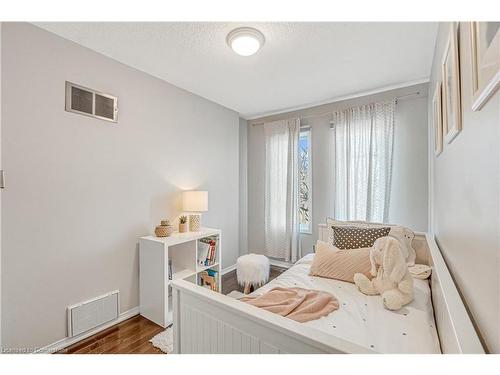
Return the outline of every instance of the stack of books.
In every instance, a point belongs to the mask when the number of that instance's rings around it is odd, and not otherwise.
[[[218,237],[207,237],[199,240],[205,246],[200,246],[201,250],[200,249],[198,261],[201,266],[210,266],[215,264],[217,257],[217,253]]]

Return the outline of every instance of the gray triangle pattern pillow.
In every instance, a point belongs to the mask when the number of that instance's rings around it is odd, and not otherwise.
[[[332,226],[334,234],[334,246],[340,249],[354,249],[372,247],[374,243],[378,238],[388,236],[391,228],[390,227],[374,228],[364,228],[352,226]]]

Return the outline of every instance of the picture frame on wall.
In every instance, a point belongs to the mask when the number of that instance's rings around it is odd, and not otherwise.
[[[479,111],[494,94],[500,86],[500,22],[470,22],[471,63],[472,69],[472,111]]]
[[[444,138],[447,143],[451,143],[460,132],[462,128],[461,115],[460,80],[460,71],[458,47],[458,23],[451,23],[448,38],[445,49],[442,62],[442,118]]]
[[[435,155],[438,156],[443,150],[443,140],[442,103],[442,93],[441,91],[442,83],[438,82],[435,89],[432,102],[433,114],[434,138],[435,151]]]

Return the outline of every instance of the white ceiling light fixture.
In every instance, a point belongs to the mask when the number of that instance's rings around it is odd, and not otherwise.
[[[247,27],[242,27],[233,30],[229,33],[226,40],[228,45],[233,51],[239,55],[244,56],[250,56],[256,53],[263,45],[265,41],[264,35],[259,31],[253,28]]]

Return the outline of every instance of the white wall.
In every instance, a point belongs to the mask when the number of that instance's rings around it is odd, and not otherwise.
[[[397,96],[419,91],[421,95],[399,100],[396,110],[396,124],[394,150],[394,160],[391,204],[389,221],[407,226],[417,231],[425,231],[427,227],[427,116],[427,84],[413,86],[297,111],[249,121],[248,134],[248,233],[249,252],[261,252],[264,248],[264,210],[265,154],[263,126],[252,125],[283,118],[302,117],[301,124],[311,126],[312,142],[313,186],[313,234],[301,234],[302,254],[310,253],[318,237],[317,224],[325,222],[325,218],[332,215],[333,209],[332,163],[330,143],[330,127],[331,113],[338,108],[345,108],[377,101],[390,100]]]
[[[417,231],[426,231],[428,227],[428,207],[427,203],[428,187],[427,176],[428,172],[427,111],[427,97],[422,97],[415,99],[400,100],[396,107],[394,144],[393,174],[392,179],[391,200],[389,212],[389,221],[393,223],[401,223]]]
[[[472,95],[471,54],[468,25],[463,23],[460,32],[461,97],[463,129],[451,144],[444,144],[443,153],[436,158],[430,146],[431,195],[431,206],[432,228],[439,246],[459,288],[484,343],[490,352],[500,353],[500,243],[499,239],[500,227],[500,164],[499,160],[500,120],[500,95],[498,91],[481,110],[476,112],[471,111]],[[449,28],[449,23],[442,23],[439,28],[429,90],[433,94],[437,80],[441,79],[441,63]],[[433,128],[429,127],[429,138],[433,140]],[[429,106],[431,102],[432,95],[429,95]],[[429,107],[429,119],[431,119],[431,112]]]
[[[4,347],[41,347],[66,337],[66,306],[117,289],[121,290],[120,311],[124,312],[138,305],[138,237],[150,233],[161,218],[175,218],[180,214],[179,195],[182,189],[200,188],[209,191],[209,212],[203,215],[204,225],[222,228],[224,243],[224,267],[234,264],[238,254],[239,117],[237,113],[28,24],[10,23],[3,25],[2,42],[2,162],[8,176],[8,187],[3,191],[2,224],[2,337]],[[118,123],[114,124],[64,111],[65,80],[117,95],[119,99]]]
[[[247,144],[247,121],[240,118],[239,121],[239,254],[242,255],[248,253],[248,205],[248,177],[247,179],[248,171]]]

